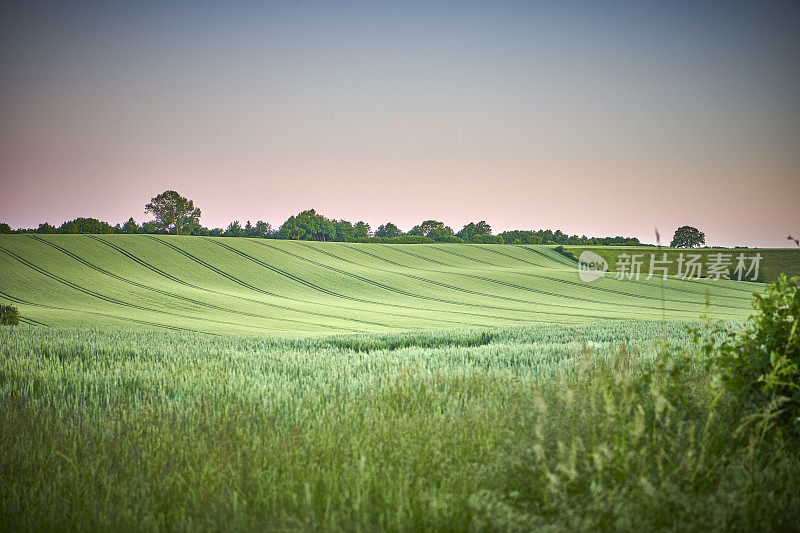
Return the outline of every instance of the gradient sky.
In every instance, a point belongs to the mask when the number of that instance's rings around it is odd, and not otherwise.
[[[405,230],[427,218],[438,218],[458,231],[468,221],[487,220],[495,230],[557,228],[571,234],[635,236],[652,243],[654,226],[669,238],[677,226],[691,224],[706,232],[708,245],[786,246],[786,235],[800,232],[800,2],[345,2],[3,2],[0,6],[0,220],[18,228],[88,216],[116,222],[148,220],[142,206],[165,189],[177,189],[203,210],[202,225],[224,228],[231,220],[266,220],[276,227],[290,215],[311,207],[329,217],[380,224],[390,220]]]

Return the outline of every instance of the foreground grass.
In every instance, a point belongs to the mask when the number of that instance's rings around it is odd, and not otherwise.
[[[524,328],[383,336],[345,336],[293,341],[215,337],[184,333],[76,331],[24,327],[0,330],[0,522],[4,529],[147,530],[177,529],[476,530],[614,530],[618,529],[785,530],[800,524],[800,465],[797,448],[732,438],[735,414],[720,392],[713,369],[698,359],[656,357],[655,341],[666,336],[677,349],[691,345],[681,324],[618,322],[581,326]]]

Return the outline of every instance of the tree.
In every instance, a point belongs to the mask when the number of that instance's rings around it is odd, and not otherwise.
[[[163,234],[167,232],[166,230],[161,227],[154,221],[150,221],[148,222],[144,222],[141,226],[141,233],[148,234]]]
[[[472,222],[464,226],[456,235],[465,241],[474,242],[478,236],[491,235],[491,228],[489,224],[484,221],[481,221],[477,223]]]
[[[308,240],[329,241],[334,239],[336,235],[336,222],[316,213],[314,209],[301,212],[296,216],[291,216],[281,227],[277,234],[277,238],[300,240]]]
[[[670,245],[671,247],[686,248],[693,248],[705,244],[705,235],[696,228],[689,226],[682,226],[675,231],[673,239]]]
[[[277,234],[279,239],[300,240],[304,235],[304,232],[298,223],[296,218],[293,214],[281,226]]]
[[[375,237],[394,238],[402,235],[402,233],[397,226],[390,222],[388,222],[384,225],[380,225],[375,232]]]
[[[224,236],[229,237],[242,237],[246,236],[245,230],[241,226],[238,220],[230,223],[224,233]]]
[[[15,306],[0,304],[0,325],[7,325],[11,326],[19,324],[19,315],[18,310]]]
[[[122,227],[122,233],[129,234],[135,234],[140,232],[140,228],[131,216],[126,223]]]
[[[453,235],[452,229],[444,225],[444,222],[433,220],[427,220],[418,225],[413,227],[408,233],[410,235],[420,235],[431,238],[442,237],[448,235]]]
[[[198,224],[201,213],[200,209],[194,207],[193,201],[181,196],[174,190],[169,190],[151,199],[150,203],[146,204],[145,209],[145,213],[151,213],[155,218],[155,222],[158,227],[168,232],[173,232],[177,235],[184,233],[188,233],[193,225]]]
[[[273,228],[269,223],[259,220],[256,224],[255,229],[255,233],[254,231],[256,237],[267,238],[273,234]]]
[[[188,233],[193,236],[209,236],[209,229],[203,226],[198,223],[193,223],[188,229]]]
[[[358,221],[354,226],[354,238],[357,240],[367,240],[370,236],[370,225],[362,221]]]
[[[541,233],[528,230],[513,230],[502,232],[499,236],[503,238],[504,242],[510,244],[542,244],[542,237],[538,234]]]
[[[64,222],[58,229],[58,233],[73,234],[110,234],[114,233],[114,229],[110,224],[93,218],[84,218],[80,217],[68,222]]]
[[[247,237],[267,238],[272,232],[270,224],[260,220],[254,225],[256,226],[251,225],[250,221],[248,220],[245,226],[244,230]]]
[[[0,223],[0,234],[9,234],[14,233],[12,229],[8,224],[4,223]]]
[[[444,227],[437,227],[430,230],[425,236],[432,239],[437,242],[461,242],[461,239],[457,238],[454,234],[452,228],[446,226]]]
[[[56,233],[57,229],[57,228],[53,226],[46,222],[39,224],[39,225],[35,233],[50,234]]]
[[[354,239],[354,227],[349,221],[345,220],[340,220],[338,221],[334,221],[335,232],[335,236],[333,240],[341,242],[352,242]]]

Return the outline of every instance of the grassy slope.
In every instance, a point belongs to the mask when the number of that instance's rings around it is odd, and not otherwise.
[[[785,273],[790,276],[800,276],[800,249],[737,249],[709,248],[686,250],[688,249],[664,248],[660,250],[654,247],[564,246],[578,257],[585,249],[597,253],[608,261],[610,270],[614,270],[618,254],[644,254],[644,268],[648,267],[650,254],[655,254],[657,258],[661,258],[663,253],[667,253],[668,260],[672,261],[669,272],[672,276],[677,273],[677,259],[679,254],[698,254],[702,256],[701,262],[705,264],[708,260],[708,255],[720,253],[732,254],[734,267],[739,254],[743,253],[746,259],[746,266],[750,264],[750,258],[757,253],[762,255],[759,280],[768,283],[776,281],[780,273]]]
[[[713,318],[740,319],[748,315],[750,296],[761,284],[727,281],[620,281],[605,278],[588,285],[579,281],[574,264],[547,247],[478,245],[394,245],[319,243],[228,238],[58,235],[44,236],[0,235],[0,300],[14,302],[24,319],[54,326],[81,327],[169,328],[213,333],[281,335],[395,331],[505,326],[535,323],[572,323],[600,319],[694,319],[706,312],[706,291],[710,295]]]

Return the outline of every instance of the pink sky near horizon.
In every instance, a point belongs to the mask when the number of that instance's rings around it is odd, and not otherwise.
[[[329,217],[368,221],[373,229],[389,220],[405,231],[427,218],[440,219],[457,231],[469,221],[487,220],[496,233],[511,229],[550,229],[588,236],[633,236],[652,243],[656,226],[667,241],[678,226],[693,225],[705,232],[708,245],[785,247],[787,234],[800,235],[800,45],[800,10],[777,3],[720,16],[711,6],[692,13],[653,4],[638,11],[614,2],[595,12],[588,5],[448,4],[426,9],[378,9],[368,4],[293,3],[264,6],[242,2],[239,11],[220,12],[210,5],[191,13],[176,5],[135,9],[122,2],[97,14],[89,9],[59,12],[54,5],[7,10],[0,64],[0,222],[31,228],[45,221],[55,225],[83,215],[121,224],[130,217],[142,223],[144,203],[163,190],[176,189],[203,210],[202,225],[222,228],[234,220],[264,220],[276,227],[291,215],[310,207]]]

